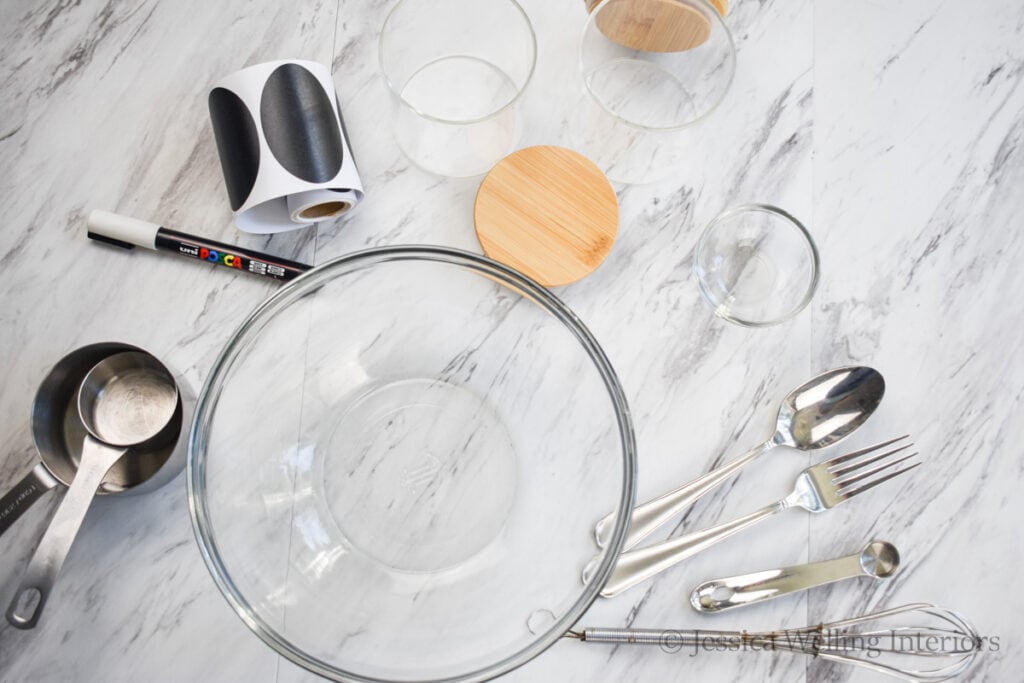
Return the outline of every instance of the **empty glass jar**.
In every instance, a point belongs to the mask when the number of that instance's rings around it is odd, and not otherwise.
[[[735,68],[735,50],[731,35],[717,9],[705,0],[606,0],[593,4],[579,45],[579,65],[584,91],[572,119],[573,142],[615,181],[628,184],[651,182],[663,178],[686,160],[686,143],[690,128],[711,115],[729,91]]]
[[[397,142],[407,157],[423,169],[443,176],[468,177],[483,174],[517,145],[520,123],[516,105],[533,72],[536,59],[536,38],[527,15],[515,0],[400,0],[383,23],[379,45],[381,67],[395,104],[394,126]]]

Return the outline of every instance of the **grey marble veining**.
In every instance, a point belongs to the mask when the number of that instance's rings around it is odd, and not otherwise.
[[[1011,680],[1019,677],[1021,628],[1018,616],[1021,602],[1014,585],[1022,551],[1017,523],[1022,504],[1015,498],[1022,472],[1017,446],[1024,434],[1017,412],[1024,387],[1024,369],[1016,356],[1024,333],[1012,292],[1020,291],[1022,184],[1024,180],[1024,51],[1024,28],[1019,5],[995,3],[983,14],[964,6],[909,3],[893,11],[828,2],[818,13],[816,32],[832,49],[815,60],[816,83],[844,79],[848,87],[816,92],[815,221],[822,231],[822,257],[830,266],[812,313],[812,352],[818,365],[870,361],[886,375],[889,390],[874,429],[911,432],[926,462],[895,505],[876,520],[852,508],[811,520],[810,553],[825,556],[848,546],[850,534],[890,538],[906,556],[905,570],[890,583],[865,587],[862,593],[835,588],[814,594],[808,608],[812,620],[869,606],[923,600],[936,602],[970,615],[983,635],[1000,637],[1000,650],[983,656],[972,674],[975,680]],[[808,674],[820,680],[870,680],[815,663]],[[861,69],[848,69],[855,58]]]
[[[692,162],[671,179],[651,186],[618,188],[622,219],[618,244],[597,273],[558,292],[599,338],[624,384],[638,433],[641,500],[700,473],[768,437],[779,398],[814,372],[848,362],[874,365],[887,377],[887,394],[879,414],[849,442],[851,448],[910,432],[926,460],[904,487],[884,488],[820,517],[785,514],[619,597],[594,604],[580,625],[760,629],[799,625],[905,602],[930,601],[963,611],[1001,647],[981,658],[968,680],[1015,680],[1024,661],[1016,581],[1023,558],[1019,536],[1022,422],[1024,314],[1020,306],[1024,164],[1024,10],[1012,0],[977,5],[918,1],[881,5],[823,0],[735,0],[727,18],[738,47],[737,80],[718,113],[694,131]],[[390,2],[83,2],[0,3],[4,53],[0,60],[0,201],[6,217],[0,235],[0,434],[8,449],[0,462],[0,490],[32,467],[28,412],[37,384],[53,361],[80,344],[110,339],[137,344],[158,354],[198,391],[216,355],[238,324],[276,285],[151,252],[127,253],[86,243],[82,221],[91,208],[105,208],[316,264],[367,246],[429,242],[480,251],[471,226],[477,180],[442,180],[419,171],[400,155],[386,123],[389,101],[377,68],[376,33]],[[275,655],[250,633],[221,598],[201,561],[190,529],[183,477],[153,495],[97,500],[79,535],[43,622],[27,634],[0,623],[0,678],[4,681],[312,681],[316,678]],[[272,237],[244,235],[233,228],[206,108],[205,93],[220,77],[246,65],[285,56],[330,62],[368,198],[349,218]],[[748,331],[715,319],[701,302],[689,263],[700,228],[723,209],[752,200],[778,204],[807,222],[823,256],[822,288],[804,314],[776,328]],[[679,653],[563,642],[507,678],[522,681],[665,680],[887,680],[782,654]],[[904,570],[889,583],[844,584],[722,615],[698,616],[685,604],[690,588],[705,579],[850,553],[872,537],[893,541],[904,555]],[[538,33],[538,68],[523,101],[524,144],[568,143],[568,121],[577,92],[575,43],[584,17],[583,2],[524,1]],[[780,449],[703,499],[673,530],[708,525],[774,500],[812,459]],[[0,585],[14,587],[54,504],[40,502],[0,540]]]

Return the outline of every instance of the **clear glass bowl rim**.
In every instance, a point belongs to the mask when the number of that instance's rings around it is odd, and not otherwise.
[[[802,222],[786,211],[778,207],[762,203],[750,203],[727,209],[713,219],[702,232],[694,252],[694,267],[702,297],[715,311],[717,315],[736,324],[746,327],[767,327],[782,323],[792,318],[802,311],[813,298],[818,286],[820,277],[820,256],[816,245],[808,230]],[[738,215],[750,212],[762,212],[776,215],[801,235],[809,251],[811,260],[811,280],[801,301],[789,311],[779,317],[762,321],[750,321],[720,312],[705,280],[700,264],[700,257],[712,232],[721,223]]]
[[[224,378],[249,341],[248,334],[295,301],[335,278],[369,265],[399,261],[437,262],[461,267],[518,289],[562,323],[580,343],[601,375],[616,414],[623,459],[623,483],[618,510],[631,510],[635,501],[636,447],[631,417],[624,391],[610,362],[592,334],[575,314],[551,292],[521,273],[488,258],[457,249],[429,246],[393,246],[366,249],[328,261],[286,284],[257,307],[235,331],[217,358],[197,400],[191,428],[186,473],[187,492],[192,526],[203,560],[220,592],[248,628],[280,655],[311,672],[331,680],[364,683],[384,683],[385,679],[363,677],[309,656],[269,626],[249,604],[233,581],[218,551],[206,501],[205,467],[207,459],[205,449],[212,416],[221,392]],[[526,647],[491,665],[450,678],[424,679],[424,683],[484,681],[509,672],[533,659],[559,640],[591,606],[611,573],[625,540],[630,514],[620,514],[595,579],[581,588],[580,596],[570,609]]]
[[[588,30],[595,22],[598,14],[604,7],[616,0],[600,0],[589,13],[580,36],[578,51],[578,70],[586,93],[602,109],[615,119],[623,124],[635,129],[652,132],[668,132],[685,130],[709,118],[719,107],[731,90],[736,68],[736,49],[732,34],[718,10],[707,0],[685,0],[704,6],[714,17],[713,21],[726,37],[731,57],[730,68],[726,83],[721,95],[708,110],[698,117],[683,124],[671,126],[651,126],[637,123],[625,118],[608,108],[602,100],[592,90],[585,73],[583,43]]]
[[[409,2],[423,1],[425,0],[399,0],[388,13],[381,27],[378,39],[378,59],[382,76],[389,90],[403,105],[420,117],[438,123],[452,125],[469,125],[486,121],[492,119],[519,101],[532,80],[535,71],[537,58],[537,41],[535,29],[527,14],[517,0],[504,0],[514,7],[523,18],[530,38],[530,65],[523,84],[519,86],[515,95],[499,107],[483,116],[466,119],[450,119],[430,114],[415,106],[403,96],[399,85],[393,81],[385,64],[385,36],[388,25],[394,15]]]

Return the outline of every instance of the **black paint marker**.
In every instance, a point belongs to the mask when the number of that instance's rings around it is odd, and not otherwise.
[[[156,224],[100,210],[93,210],[87,218],[88,238],[128,249],[138,246],[149,249],[165,251],[282,281],[290,280],[311,269],[310,265],[271,256],[169,229]]]

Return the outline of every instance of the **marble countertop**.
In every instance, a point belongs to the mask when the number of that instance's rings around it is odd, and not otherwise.
[[[1024,191],[1024,7],[1016,0],[980,3],[735,0],[727,18],[739,48],[735,84],[688,163],[669,182],[619,189],[622,228],[612,255],[592,277],[557,291],[598,337],[623,381],[638,433],[640,499],[694,476],[766,437],[780,397],[815,372],[846,363],[870,364],[885,374],[888,392],[878,415],[848,443],[861,446],[910,431],[926,462],[900,496],[871,511],[852,505],[821,516],[787,515],[618,599],[597,602],[582,622],[597,626],[762,629],[801,625],[907,602],[933,602],[961,611],[1000,646],[982,656],[965,680],[1015,680],[1024,664],[1019,578],[1024,546],[1020,540],[1024,374],[1024,310],[1015,297],[1024,289]],[[118,2],[118,0],[0,4],[4,51],[0,59],[0,208],[0,441],[0,491],[12,486],[34,463],[28,419],[32,396],[47,368],[74,346],[116,339],[145,347],[176,368],[196,390],[234,328],[276,284],[151,252],[122,253],[90,245],[84,235],[84,216],[101,207],[314,264],[368,246],[429,242],[478,251],[470,211],[478,180],[443,180],[425,174],[403,159],[386,125],[387,93],[376,66],[376,34],[389,2],[376,0]],[[315,681],[251,634],[217,592],[193,540],[182,476],[152,495],[96,501],[80,533],[43,622],[30,633],[0,623],[0,678],[4,681]],[[368,198],[352,217],[271,238],[238,233],[232,223],[205,102],[211,83],[245,65],[286,56],[330,63]],[[761,330],[741,329],[713,317],[700,300],[690,263],[700,228],[728,206],[752,201],[776,203],[806,221],[820,249],[824,276],[810,307],[787,324]],[[585,647],[566,640],[507,678],[522,681],[670,680],[875,681],[882,677],[783,654],[671,654],[644,648]],[[684,603],[693,580],[847,554],[871,538],[891,539],[903,553],[905,568],[889,582],[836,586],[715,618],[699,618]],[[523,2],[538,32],[539,67],[524,99],[524,144],[567,143],[568,109],[576,92],[575,41],[586,12],[578,0]],[[809,458],[782,453],[738,476],[686,514],[685,525],[709,525],[781,494]],[[55,504],[38,504],[0,539],[0,584],[12,591]]]

